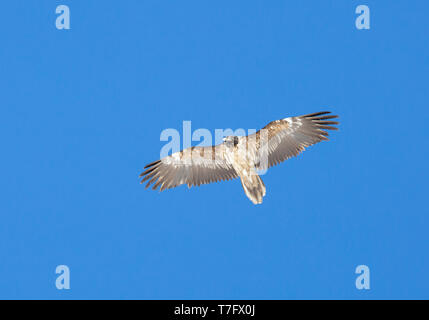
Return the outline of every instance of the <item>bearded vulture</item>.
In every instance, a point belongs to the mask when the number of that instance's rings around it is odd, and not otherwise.
[[[328,130],[337,130],[338,122],[329,120],[339,117],[325,111],[295,117],[291,117],[271,122],[262,129],[255,133],[247,136],[228,136],[223,139],[223,143],[213,146],[200,146],[188,148],[144,166],[145,171],[140,175],[141,183],[147,181],[146,189],[153,183],[153,191],[159,187],[161,191],[185,184],[189,187],[224,180],[229,180],[240,177],[242,186],[247,197],[255,204],[260,204],[266,193],[266,188],[258,173],[262,170],[266,170],[270,167],[299,154],[307,147],[324,140],[328,140]]]

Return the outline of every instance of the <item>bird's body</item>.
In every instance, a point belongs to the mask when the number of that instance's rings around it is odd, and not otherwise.
[[[266,192],[265,186],[262,180],[256,172],[256,163],[253,161],[256,157],[250,157],[246,152],[242,152],[246,146],[246,137],[237,137],[233,136],[232,139],[238,138],[238,142],[237,145],[226,143],[225,160],[231,163],[236,173],[240,177],[243,189],[250,200],[255,204],[262,203],[262,199]],[[228,137],[225,141],[228,141]]]
[[[328,139],[328,134],[325,130],[336,130],[338,122],[329,120],[338,117],[325,112],[320,112],[297,117],[292,117],[274,121],[254,134],[240,137],[234,136],[229,136],[225,138],[223,143],[215,146],[203,147],[192,147],[173,154],[146,166],[144,172],[140,175],[142,183],[148,180],[147,187],[154,183],[153,189],[160,188],[161,191],[175,187],[182,184],[186,184],[190,187],[221,180],[228,180],[239,177],[246,195],[255,204],[260,204],[266,193],[266,188],[257,171],[266,169],[302,152],[305,148],[318,142]]]

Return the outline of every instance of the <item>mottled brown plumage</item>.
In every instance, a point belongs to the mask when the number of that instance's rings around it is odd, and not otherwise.
[[[338,130],[335,126],[339,122],[330,120],[339,117],[326,111],[295,117],[290,117],[272,122],[254,134],[243,137],[230,136],[225,138],[223,143],[215,146],[205,147],[191,147],[151,163],[145,167],[145,171],[141,175],[142,183],[147,181],[146,188],[153,184],[152,189],[160,188],[160,192],[186,183],[189,187],[224,180],[228,180],[240,177],[244,191],[251,201],[256,204],[262,203],[262,199],[266,193],[265,184],[256,172],[260,170],[266,170],[270,167],[299,154],[307,147],[324,140],[328,140],[328,130]]]

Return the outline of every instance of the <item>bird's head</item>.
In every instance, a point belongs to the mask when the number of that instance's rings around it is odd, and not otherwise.
[[[223,138],[223,142],[229,147],[232,147],[237,146],[238,142],[239,142],[239,138],[236,136],[227,136]]]

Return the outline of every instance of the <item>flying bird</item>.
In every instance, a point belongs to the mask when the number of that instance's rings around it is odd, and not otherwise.
[[[234,179],[239,177],[245,193],[254,204],[261,204],[266,192],[266,187],[258,173],[301,153],[307,147],[324,140],[328,140],[328,130],[337,130],[339,122],[330,120],[339,117],[327,111],[310,114],[273,121],[257,132],[247,136],[228,136],[224,138],[222,143],[214,146],[201,146],[191,147],[144,166],[145,171],[140,175],[141,183],[147,181],[146,188],[153,184],[152,190],[156,190],[159,186],[161,191],[186,184],[190,187],[208,183]]]

